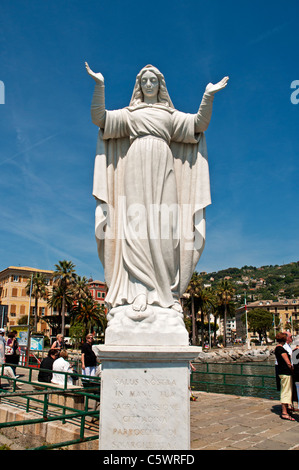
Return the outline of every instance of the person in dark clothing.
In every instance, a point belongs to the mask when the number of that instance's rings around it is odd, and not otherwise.
[[[38,381],[41,382],[45,382],[50,383],[52,378],[52,370],[54,361],[57,359],[58,355],[58,351],[54,349],[50,349],[47,357],[43,359],[40,365],[40,369],[45,369],[49,370],[49,372],[42,370],[39,371],[38,377]]]
[[[17,338],[17,332],[14,330],[8,334],[8,339],[6,343],[6,346],[11,348],[12,350],[9,354],[5,353],[5,362],[10,365],[12,369],[14,374],[16,375],[16,368],[19,362],[20,357],[19,346]]]
[[[294,342],[295,347],[292,353],[292,359],[294,370],[293,374],[294,392],[294,397],[293,401],[297,402],[299,408],[299,357],[299,337],[297,337]]]
[[[97,359],[95,354],[92,349],[93,335],[89,333],[86,337],[86,341],[82,346],[82,353],[81,357],[82,369],[82,375],[91,376],[95,376],[96,372],[97,363]]]
[[[292,379],[293,371],[293,367],[290,356],[287,351],[283,347],[286,341],[287,337],[286,333],[279,333],[275,336],[278,343],[275,349],[275,355],[277,362],[277,370],[281,385],[280,398],[282,409],[281,418],[287,420],[294,421],[294,419],[288,412],[288,408],[293,406],[292,397],[293,384]]]

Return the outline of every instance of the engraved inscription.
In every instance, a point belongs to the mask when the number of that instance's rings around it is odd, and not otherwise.
[[[115,368],[108,370],[106,378],[110,383],[110,389],[109,400],[105,400],[106,431],[107,433],[107,423],[110,430],[110,444],[112,448],[145,449],[157,448],[172,449],[174,444],[171,439],[180,439],[182,413],[186,414],[184,406],[185,400],[188,396],[188,370],[184,371],[173,368],[152,369],[148,368],[144,369],[140,368],[125,370]]]

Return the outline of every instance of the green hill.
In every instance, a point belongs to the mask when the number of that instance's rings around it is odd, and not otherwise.
[[[232,267],[217,272],[205,273],[200,273],[204,283],[214,288],[221,279],[228,278],[235,288],[235,300],[238,305],[244,303],[244,295],[246,291],[247,301],[251,301],[263,299],[266,300],[276,300],[279,298],[299,298],[299,261],[283,265],[269,265],[258,267],[244,265],[241,269]]]

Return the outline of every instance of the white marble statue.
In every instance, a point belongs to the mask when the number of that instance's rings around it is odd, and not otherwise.
[[[204,134],[210,122],[214,94],[227,85],[228,77],[223,78],[218,84],[208,84],[197,114],[186,114],[175,109],[167,91],[164,77],[158,69],[149,64],[138,73],[129,107],[108,112],[105,107],[104,78],[100,73],[94,73],[86,63],[86,71],[96,82],[91,109],[92,121],[99,129],[95,166],[93,194],[97,201],[95,230],[99,256],[104,268],[108,291],[106,301],[110,309],[108,326],[135,327],[148,330],[155,323],[157,328],[167,328],[167,322],[175,327],[183,322],[179,297],[184,293],[204,247],[205,237],[205,207],[211,203],[208,163],[205,138]]]

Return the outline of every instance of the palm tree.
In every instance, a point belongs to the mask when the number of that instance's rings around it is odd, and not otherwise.
[[[107,324],[107,320],[105,312],[105,308],[94,300],[91,296],[87,296],[80,304],[76,303],[72,308],[71,313],[73,317],[72,324],[81,323],[85,326],[85,331],[82,335],[84,338],[87,332],[91,331],[92,327],[100,325],[103,332],[105,331]]]
[[[186,294],[189,294],[191,298],[191,306],[192,328],[192,345],[196,345],[197,343],[197,327],[196,323],[197,311],[195,314],[195,299],[198,299],[200,295],[202,283],[202,281],[198,273],[195,271],[192,275],[191,279],[188,286],[186,290]]]
[[[205,288],[201,288],[198,295],[198,301],[201,312],[201,338],[202,348],[204,345],[204,315],[208,312],[209,308],[213,308],[214,306],[214,295],[211,289]]]
[[[235,290],[230,282],[226,279],[222,279],[219,283],[217,290],[217,294],[218,300],[220,307],[223,307],[224,311],[224,340],[223,344],[225,348],[227,340],[226,330],[227,318],[228,306],[230,302],[232,299],[233,294]]]
[[[86,299],[91,297],[91,293],[88,284],[88,280],[85,276],[81,277],[82,276],[77,276],[74,284],[72,287],[73,299],[76,304],[77,304],[78,310],[80,310],[81,306],[84,302]]]
[[[60,287],[62,296],[61,313],[62,320],[61,327],[61,333],[65,336],[65,321],[66,299],[67,293],[69,289],[73,287],[77,276],[75,272],[75,265],[70,261],[64,260],[59,262],[59,263],[55,265],[56,269],[54,272],[54,288]]]
[[[71,289],[67,289],[65,292],[62,287],[58,286],[54,286],[52,292],[49,296],[47,302],[48,306],[50,307],[58,313],[58,315],[51,315],[47,317],[44,317],[44,319],[52,328],[59,329],[59,333],[61,331],[62,317],[62,313],[63,297],[65,297],[65,305],[67,311],[73,304],[73,294]]]
[[[37,329],[38,315],[38,303],[39,299],[47,299],[48,295],[47,282],[45,277],[42,273],[36,272],[35,272],[32,277],[32,282],[30,278],[26,286],[26,291],[27,295],[30,295],[30,291],[33,298],[35,298],[34,324],[34,330],[36,333]],[[32,292],[31,289],[31,281],[32,283]]]

